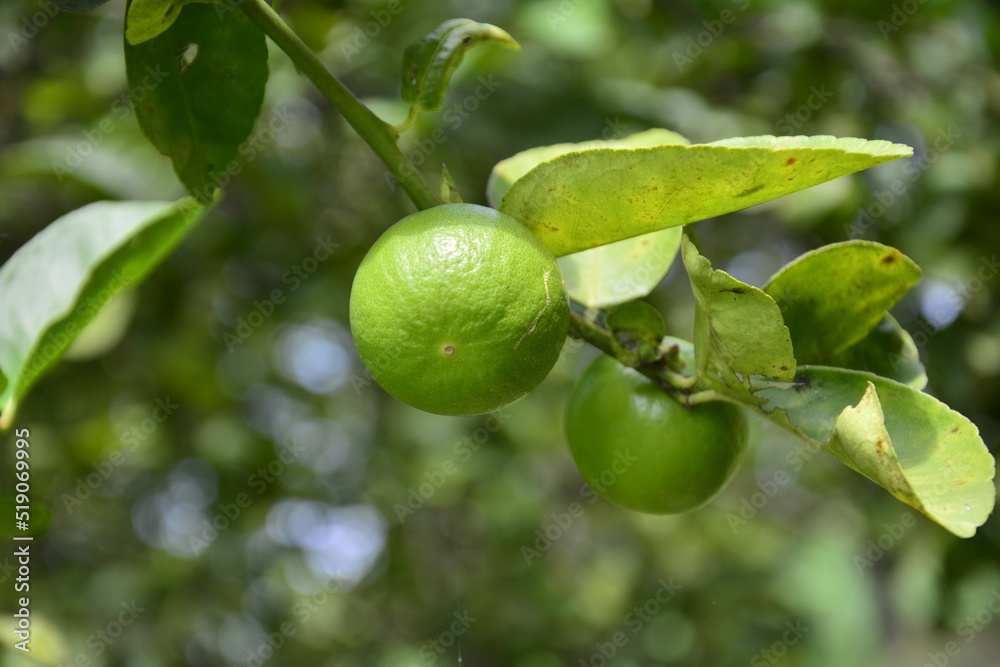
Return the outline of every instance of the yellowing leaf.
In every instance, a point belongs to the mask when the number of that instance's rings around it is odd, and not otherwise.
[[[761,382],[753,394],[765,403],[749,406],[767,418],[812,442],[960,537],[971,537],[993,510],[996,491],[993,483],[995,464],[974,423],[928,394],[898,382],[859,371],[817,366],[801,366],[792,384],[781,386]]]
[[[566,153],[537,165],[512,184],[497,208],[523,222],[559,256],[756,205],[879,164],[912,154],[912,148],[883,141],[827,137],[765,137],[731,139],[711,144],[685,145],[675,144],[641,148],[596,148]]]

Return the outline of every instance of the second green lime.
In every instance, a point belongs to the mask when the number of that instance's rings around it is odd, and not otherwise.
[[[729,403],[715,401],[687,407],[647,377],[606,355],[601,355],[587,367],[576,384],[567,407],[567,437],[575,463],[588,483],[605,497],[628,508],[653,514],[673,514],[694,510],[711,501],[733,477],[746,449],[748,425],[743,409]]]

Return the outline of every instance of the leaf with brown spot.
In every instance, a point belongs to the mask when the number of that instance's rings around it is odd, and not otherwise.
[[[781,269],[763,289],[777,301],[792,337],[796,358],[802,364],[822,363],[828,364],[867,336],[883,319],[891,307],[918,282],[921,272],[915,263],[894,248],[867,241],[850,241],[824,246],[801,256]]]
[[[559,151],[543,160],[524,163],[503,179],[501,188],[491,179],[490,204],[524,223],[559,256],[746,208],[895,159],[912,155],[912,149],[903,145],[852,138],[763,136],[730,139],[709,144],[687,145],[675,142],[643,147],[623,147],[608,143],[575,147],[571,152]],[[533,149],[532,156],[542,155],[545,149]],[[556,226],[559,232],[549,232],[548,226]]]
[[[972,421],[927,394],[891,380],[859,371],[817,366],[801,366],[793,383],[782,387],[759,383],[753,394],[764,403],[748,406],[759,414],[811,442],[960,537],[969,537],[987,520],[995,503],[995,463]]]

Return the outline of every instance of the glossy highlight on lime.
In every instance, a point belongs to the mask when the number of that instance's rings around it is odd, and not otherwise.
[[[569,307],[560,270],[550,250],[518,221],[495,210],[472,204],[447,204],[409,215],[388,229],[371,248],[358,269],[351,291],[350,325],[361,359],[375,380],[390,394],[410,405],[429,412],[448,415],[483,414],[500,408],[523,397],[543,380],[557,360],[568,331]]]

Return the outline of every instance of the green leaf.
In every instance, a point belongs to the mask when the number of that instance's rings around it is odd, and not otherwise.
[[[636,148],[675,144],[686,145],[689,141],[677,133],[663,129],[651,129],[619,139],[609,140],[597,140],[575,143],[564,143],[528,149],[503,160],[494,166],[487,184],[487,198],[490,206],[497,208],[503,197],[512,184],[540,164],[567,153],[598,148]]]
[[[960,537],[973,536],[976,528],[984,523],[994,506],[996,491],[993,482],[995,463],[972,422],[936,399],[909,386],[864,372],[818,366],[801,366],[791,386],[771,386],[756,390],[754,395],[766,401],[757,408],[762,415],[800,435],[875,482]]]
[[[126,39],[129,44],[136,45],[153,38],[157,36],[169,28],[179,16],[184,5],[194,2],[203,2],[207,0],[131,0],[128,7],[126,19]]]
[[[796,359],[803,364],[826,364],[865,337],[884,317],[888,311],[920,279],[921,271],[914,262],[894,248],[868,241],[849,241],[825,246],[801,256],[781,269],[764,289],[779,305],[785,322],[791,332]]]
[[[71,212],[55,221],[22,246],[0,269],[0,429],[9,426],[18,405],[36,380],[55,363],[76,337],[112,297],[137,284],[161,262],[198,222],[205,210],[197,201],[188,198],[175,202],[96,202]]]
[[[142,200],[173,196],[173,191],[180,189],[172,185],[173,177],[169,164],[159,158],[155,148],[147,142],[129,140],[127,149],[110,141],[104,141],[94,146],[84,160],[70,168],[68,160],[76,150],[79,134],[57,134],[19,142],[6,146],[0,155],[0,182],[11,183],[20,178],[52,179],[66,187],[78,183],[95,192],[94,199]]]
[[[571,298],[589,308],[604,308],[647,296],[665,277],[673,263],[679,249],[682,229],[678,227],[659,231],[565,256],[558,259]]]
[[[666,326],[661,314],[649,304],[641,301],[633,301],[615,307],[608,312],[606,318],[606,325],[616,343],[622,348],[638,355],[639,361],[656,362],[659,352],[660,344],[666,333]]]
[[[443,201],[447,203],[463,203],[463,200],[456,187],[454,179],[446,164],[442,164],[442,178],[440,188],[440,195]]]
[[[690,376],[695,375],[697,367],[694,346],[690,341],[670,336],[665,336],[661,342],[661,353],[669,359],[673,358],[674,363],[672,365],[675,371],[681,375]]]
[[[95,318],[84,327],[64,353],[63,359],[69,361],[83,361],[103,356],[120,343],[127,333],[135,312],[136,296],[134,292],[130,291],[115,296],[107,302]]]
[[[834,366],[865,371],[903,383],[921,391],[927,385],[927,377],[925,369],[919,358],[919,352],[912,338],[891,315],[886,314],[883,319],[865,338],[832,359],[830,363]]]
[[[126,70],[133,104],[140,127],[160,152],[169,157],[181,182],[202,202],[211,201],[218,182],[226,182],[243,168],[236,159],[238,149],[251,133],[262,103],[267,76],[267,49],[263,33],[238,9],[223,3],[217,5],[193,4],[185,8],[170,28],[156,37],[137,45],[125,44]]]
[[[466,19],[452,19],[441,24],[435,30],[406,48],[404,52],[402,74],[402,99],[417,109],[435,110],[442,106],[452,74],[459,65],[469,49],[484,43],[493,43],[512,48],[520,48],[516,41],[506,32],[495,26]]]
[[[558,256],[745,208],[913,153],[909,147],[882,141],[823,137],[751,137],[697,145],[667,145],[644,148],[597,148],[567,153],[537,165],[508,189],[497,209],[523,222]]]
[[[610,332],[620,339],[624,336],[636,339],[652,340],[658,343],[666,334],[666,326],[662,316],[654,307],[647,303],[640,301],[634,301],[622,304],[608,311],[606,318],[606,323]]]
[[[708,259],[702,256],[688,227],[682,240],[681,252],[694,294],[695,306],[694,347],[701,381],[740,400],[750,400],[750,376],[761,375],[777,380],[792,380],[796,366],[790,334],[782,319],[778,306],[771,297],[759,289],[739,281],[723,271],[713,269]]]

